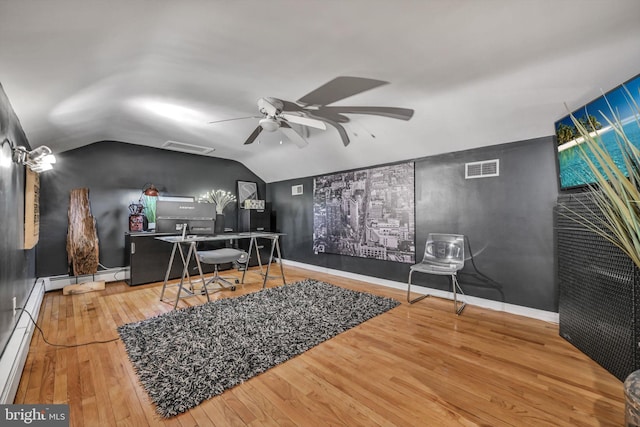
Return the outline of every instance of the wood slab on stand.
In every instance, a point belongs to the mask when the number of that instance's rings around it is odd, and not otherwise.
[[[68,213],[67,253],[71,275],[76,275],[93,274],[97,272],[99,261],[99,244],[97,234],[95,219],[91,213],[88,188],[71,189]]]
[[[92,282],[87,282],[79,284],[68,285],[63,288],[63,295],[73,295],[100,290],[105,290],[105,281],[94,281]]]

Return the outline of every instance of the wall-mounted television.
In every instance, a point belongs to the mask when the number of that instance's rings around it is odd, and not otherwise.
[[[572,112],[573,116],[584,124],[587,129],[598,134],[602,143],[611,154],[618,166],[624,169],[623,158],[615,132],[611,129],[605,117],[614,122],[614,113],[623,125],[625,133],[633,144],[640,149],[640,127],[636,121],[638,113],[637,107],[640,103],[640,74],[580,108]],[[595,183],[596,180],[582,154],[580,145],[583,140],[578,134],[570,116],[570,114],[554,123],[558,145],[557,149],[560,183],[561,190],[582,187]]]

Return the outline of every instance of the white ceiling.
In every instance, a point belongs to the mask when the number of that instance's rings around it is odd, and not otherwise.
[[[159,147],[168,140],[215,148],[210,155],[238,160],[267,182],[294,178],[551,135],[554,121],[567,113],[563,103],[574,109],[640,73],[640,1],[636,0],[346,0],[342,1],[278,0],[267,1],[141,0],[0,0],[0,80],[32,146],[49,145],[56,153],[106,139]],[[389,81],[387,85],[344,99],[334,105],[410,107],[416,111],[410,122],[375,116],[351,115],[346,127],[352,142],[345,148],[333,127],[325,131],[311,130],[308,147],[300,149],[277,132],[260,134],[260,144],[242,145],[258,123],[253,119],[207,124],[212,121],[258,114],[256,99],[269,96],[294,101],[337,76],[365,77]]]

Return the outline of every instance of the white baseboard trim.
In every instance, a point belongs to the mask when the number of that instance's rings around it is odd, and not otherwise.
[[[78,284],[95,281],[103,281],[108,282],[124,280],[129,278],[130,271],[130,267],[116,267],[99,271],[93,275],[71,276],[68,275],[54,276],[47,278],[49,283],[45,290],[45,291],[49,291],[61,289],[68,285],[74,284]]]
[[[467,304],[523,316],[557,324],[559,323],[559,314],[557,313],[491,300],[466,295],[462,296],[458,295],[459,299],[465,301]],[[363,281],[406,291],[407,287],[407,283],[400,282],[368,276],[299,262],[290,260],[282,259],[283,264],[351,279]],[[439,297],[452,299],[454,293],[420,286],[411,286],[412,294],[427,294]]]
[[[0,359],[0,385],[3,387],[0,395],[0,403],[5,404],[12,404],[14,400],[24,367],[29,349],[31,338],[35,329],[34,325],[27,314],[20,310],[18,321],[14,330]],[[46,278],[37,280],[24,308],[32,315],[34,319],[37,319],[43,299],[46,285],[49,279]]]

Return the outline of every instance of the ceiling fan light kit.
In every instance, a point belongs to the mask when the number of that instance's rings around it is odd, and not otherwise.
[[[273,132],[279,129],[290,140],[301,148],[309,144],[305,138],[288,124],[291,124],[322,130],[326,130],[327,123],[336,129],[345,147],[351,142],[342,124],[351,121],[345,114],[363,114],[374,115],[402,120],[408,120],[413,116],[414,110],[405,108],[370,106],[347,106],[333,107],[327,105],[388,83],[384,81],[358,77],[340,76],[330,81],[294,102],[268,97],[258,99],[257,104],[259,112],[264,116],[259,120],[258,125],[244,143],[245,145],[252,144],[263,130]],[[255,118],[251,116],[209,122],[218,123],[233,120]]]
[[[280,128],[280,125],[276,119],[269,117],[267,117],[260,120],[259,119],[259,124],[263,130],[271,132],[273,132]]]

